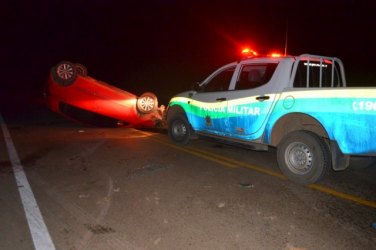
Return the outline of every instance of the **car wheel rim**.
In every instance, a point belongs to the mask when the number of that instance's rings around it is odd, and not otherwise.
[[[306,174],[311,170],[312,166],[312,160],[313,156],[311,151],[308,146],[303,143],[297,142],[290,144],[287,148],[285,152],[285,156],[287,167],[295,174],[302,175]]]
[[[61,79],[68,80],[72,78],[74,74],[74,70],[72,66],[68,64],[62,64],[57,67],[57,74]]]
[[[176,121],[173,126],[172,129],[173,136],[178,139],[180,139],[184,138],[187,133],[187,129],[184,123],[180,121]]]
[[[141,98],[140,103],[140,107],[145,111],[149,111],[153,110],[155,103],[153,99],[154,98],[152,98],[148,96]]]

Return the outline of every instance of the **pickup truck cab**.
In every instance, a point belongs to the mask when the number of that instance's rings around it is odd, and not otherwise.
[[[376,134],[376,88],[352,88],[346,87],[345,71],[340,58],[304,54],[299,56],[247,56],[240,60],[221,67],[199,84],[196,89],[178,94],[170,100],[166,115],[169,135],[173,142],[184,145],[197,136],[204,136],[247,146],[256,150],[267,150],[271,147],[276,147],[278,164],[282,172],[292,181],[302,184],[314,183],[324,178],[330,169],[343,170],[349,166],[350,156],[376,156],[376,144],[374,140]]]

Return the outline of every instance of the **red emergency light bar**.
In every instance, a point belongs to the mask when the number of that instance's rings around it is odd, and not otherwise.
[[[266,55],[261,55],[254,50],[253,50],[249,48],[244,48],[241,52],[243,59],[247,58],[251,58],[260,56],[273,57],[278,58],[276,57],[281,57],[284,55],[282,54],[277,52],[273,52]]]
[[[273,53],[268,54],[267,56],[273,57],[277,58],[275,57],[282,57],[283,55],[282,54],[273,52]]]
[[[243,53],[241,54],[245,57],[253,57],[258,55],[258,54],[257,52],[253,50],[248,48],[244,48],[241,53]]]

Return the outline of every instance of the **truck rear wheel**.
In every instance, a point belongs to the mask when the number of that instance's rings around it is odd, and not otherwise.
[[[294,131],[283,137],[277,148],[277,158],[279,167],[284,174],[287,177],[294,182],[305,185],[320,181],[328,172],[330,168],[330,153],[327,145],[321,137],[309,131]]]

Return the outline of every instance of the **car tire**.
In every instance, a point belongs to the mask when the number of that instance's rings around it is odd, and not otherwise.
[[[328,147],[324,140],[317,135],[309,131],[296,131],[290,133],[283,137],[277,148],[277,159],[280,170],[282,171],[284,175],[294,182],[300,184],[305,185],[317,182],[324,178],[325,175],[329,172],[330,166],[330,155]]]
[[[62,86],[68,86],[72,84],[76,80],[77,74],[77,70],[74,64],[68,61],[63,61],[59,63],[56,66],[51,69],[51,74],[54,81],[58,84]]]
[[[137,99],[136,107],[137,105],[137,110],[142,114],[148,114],[154,112],[158,107],[158,101],[156,95],[150,92],[147,92],[143,94]]]
[[[83,65],[79,63],[75,63],[74,65],[76,69],[78,75],[85,77],[88,76],[88,72],[87,68]]]
[[[190,141],[191,133],[192,135],[190,124],[189,124],[187,119],[184,114],[178,114],[168,120],[168,134],[171,139],[175,144],[182,145],[186,145]]]

